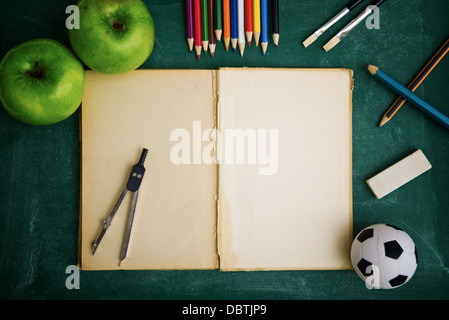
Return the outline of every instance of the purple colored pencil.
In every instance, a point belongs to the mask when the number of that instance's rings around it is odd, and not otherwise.
[[[186,0],[186,13],[187,33],[187,42],[189,47],[189,51],[193,51],[194,37],[194,30],[193,9],[193,0]]]

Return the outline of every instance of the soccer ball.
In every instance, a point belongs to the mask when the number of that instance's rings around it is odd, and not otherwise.
[[[351,259],[354,269],[361,279],[365,281],[367,288],[373,288],[390,289],[399,287],[408,282],[415,272],[417,265],[417,251],[414,243],[410,236],[404,231],[394,226],[383,224],[376,224],[362,230],[356,237],[353,242],[351,249]]]

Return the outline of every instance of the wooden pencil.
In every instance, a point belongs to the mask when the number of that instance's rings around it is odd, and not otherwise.
[[[262,51],[264,55],[266,54],[268,43],[268,15],[267,0],[261,0],[260,4],[260,8],[261,32],[261,37],[260,39]]]
[[[260,14],[260,0],[253,0],[253,30],[254,40],[257,47],[259,44],[260,35],[261,31]]]
[[[231,35],[230,16],[230,0],[223,0],[223,37],[226,51],[228,51],[230,40]]]
[[[202,48],[202,40],[201,19],[201,9],[200,0],[194,0],[194,37],[195,51],[199,62]]]
[[[214,0],[208,0],[208,24],[209,44],[209,49],[212,59],[214,56],[216,43],[215,38],[215,32],[214,25],[215,27],[214,16],[215,12],[214,7]]]
[[[245,30],[247,41],[249,46],[251,46],[252,37],[253,33],[253,0],[245,0]]]
[[[207,53],[209,42],[209,34],[208,13],[208,0],[201,0],[201,19],[202,39],[202,44],[204,52]]]
[[[231,46],[234,53],[237,47],[238,35],[238,0],[230,0],[230,12],[231,32]]]
[[[194,27],[193,6],[193,0],[186,0],[186,22],[187,40],[189,51],[193,51],[194,37]]]
[[[372,65],[367,65],[368,71],[372,74],[375,79],[379,81],[397,94],[405,98],[419,109],[432,118],[440,124],[449,130],[449,117],[444,114],[424,100],[412,92],[412,91],[401,84],[396,80],[386,73],[377,67]]]
[[[432,57],[416,76],[408,86],[409,89],[413,92],[417,89],[424,80],[449,51],[449,37],[446,41]],[[382,126],[388,122],[404,104],[407,100],[402,97],[400,95],[388,109],[383,116],[379,125]]]
[[[279,35],[280,37],[279,30],[279,4],[278,0],[272,0],[272,34],[273,40],[275,47],[277,47],[279,42]]]
[[[245,17],[244,10],[244,0],[238,0],[238,43],[240,54],[242,57],[244,52],[245,46],[245,24],[244,15]]]
[[[216,39],[217,41],[221,41],[222,34],[223,28],[223,23],[222,4],[222,0],[215,0],[215,6],[214,4],[215,11],[215,15],[214,19],[215,25],[215,33]]]

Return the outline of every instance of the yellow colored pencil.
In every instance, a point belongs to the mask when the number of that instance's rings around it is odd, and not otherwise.
[[[256,45],[258,47],[261,30],[260,8],[260,0],[253,0],[253,25],[254,37]]]

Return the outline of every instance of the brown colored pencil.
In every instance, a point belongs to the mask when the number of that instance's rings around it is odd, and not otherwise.
[[[212,57],[213,58],[214,56],[216,43],[215,36],[215,32],[214,28],[215,24],[214,11],[214,0],[208,0],[208,23],[209,43],[209,50]]]

